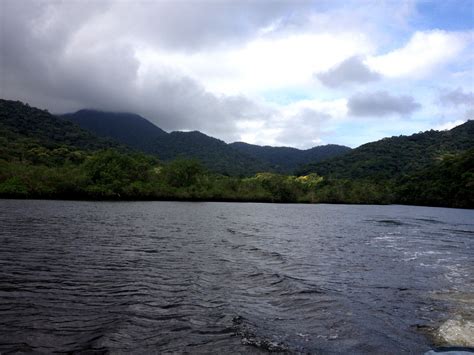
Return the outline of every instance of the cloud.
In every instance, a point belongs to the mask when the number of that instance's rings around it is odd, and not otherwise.
[[[474,107],[470,107],[472,108],[467,109],[465,112],[464,116],[465,120],[474,120]]]
[[[134,112],[145,116],[165,130],[196,129],[228,141],[238,139],[243,134],[238,123],[265,120],[267,129],[278,126],[277,121],[288,117],[281,106],[276,108],[259,99],[259,91],[268,88],[294,86],[311,82],[311,72],[327,68],[333,63],[365,50],[369,47],[367,38],[360,34],[344,33],[338,35],[292,32],[288,34],[283,31],[288,22],[280,19],[296,16],[306,8],[306,3],[243,2],[238,7],[234,1],[202,2],[160,2],[98,1],[82,6],[77,2],[19,1],[4,0],[2,4],[1,59],[1,97],[20,99],[34,105],[59,113],[85,108]],[[326,48],[325,54],[321,56],[321,48]]]
[[[474,105],[474,92],[464,92],[462,88],[458,87],[457,89],[444,93],[439,96],[439,101],[444,105]]]
[[[290,87],[294,88],[299,86],[308,87],[315,86],[312,77],[313,73],[323,71],[332,66],[334,62],[339,62],[348,57],[362,54],[371,48],[370,40],[366,36],[347,32],[336,35],[328,33],[302,33],[273,36],[257,37],[240,46],[223,49],[219,47],[205,52],[190,53],[180,53],[157,50],[151,47],[139,49],[136,53],[142,67],[158,69],[162,66],[173,67],[179,70],[183,68],[190,75],[202,82],[207,89],[213,92],[230,94],[250,93],[254,94],[265,90]]]
[[[472,34],[464,32],[451,32],[439,30],[434,30],[430,31],[416,31],[405,46],[394,50],[388,53],[381,55],[367,58],[367,64],[373,70],[387,77],[422,77],[430,73],[438,66],[454,60],[468,45],[472,40]]]
[[[328,130],[334,129],[339,123],[344,122],[347,115],[346,100],[342,99],[329,101],[315,100],[303,100],[283,106],[279,105],[274,105],[270,107],[272,113],[260,120],[247,121],[239,123],[239,129],[241,133],[241,140],[249,143],[266,145],[281,146],[291,146],[299,148],[309,148],[317,145],[329,143],[324,141],[324,137],[328,134]]]
[[[317,111],[309,108],[304,108],[295,114],[287,118],[281,126],[280,132],[276,135],[275,139],[278,145],[289,146],[287,145],[303,148],[313,147],[322,143],[321,137],[323,133],[321,127],[326,122],[331,120],[331,116],[326,113]]]
[[[136,91],[139,95],[128,104],[133,106],[136,112],[140,112],[147,117],[152,118],[156,124],[166,130],[200,130],[208,134],[216,135],[222,139],[229,141],[238,139],[236,128],[236,123],[242,120],[251,121],[271,115],[271,109],[262,104],[245,96],[227,95],[216,95],[209,92],[198,82],[188,77],[180,77],[166,72],[162,75],[153,74],[145,75],[146,79],[142,81]]]
[[[401,115],[408,115],[421,108],[421,105],[415,101],[413,97],[405,95],[399,96],[393,96],[385,91],[378,91],[374,92],[358,93],[349,98],[348,103],[349,114],[355,116],[387,116],[396,114]]]
[[[175,7],[169,2],[145,3],[97,1],[82,6],[77,2],[23,2],[4,0],[2,4],[2,19],[0,62],[1,85],[0,93],[3,98],[20,99],[34,105],[59,113],[85,108],[134,112],[141,114],[166,130],[197,129],[225,140],[238,139],[235,123],[240,120],[268,116],[265,106],[243,95],[215,94],[206,89],[202,83],[179,69],[166,65],[147,67],[137,55],[138,48],[146,43],[147,48],[155,44],[150,37],[166,37],[166,46],[172,46],[172,41],[180,51],[185,47],[190,50],[196,47],[195,40],[203,45],[211,45],[207,30],[176,28],[167,30],[148,27],[148,35],[142,32],[147,29],[142,22],[153,18],[145,12],[170,16],[175,10],[174,19],[181,16],[178,10],[182,5]],[[254,8],[254,13],[241,25],[255,28],[265,24],[282,9],[267,2]],[[234,11],[233,15],[228,14],[219,20],[226,29],[214,38],[217,42],[240,34],[237,22],[229,18],[239,15]],[[195,25],[205,23],[206,13],[191,2],[189,8],[181,14]],[[118,28],[119,22],[128,16],[118,16],[127,9],[139,28],[135,26]],[[225,6],[215,5],[214,14],[224,13]],[[253,6],[249,3],[239,9],[240,16]],[[166,23],[171,26],[173,22],[168,19]]]
[[[197,129],[226,141],[245,140],[256,143],[311,147],[325,137],[329,129],[336,136],[359,113],[372,111],[361,103],[361,94],[352,94],[352,88],[370,82],[372,87],[398,91],[409,90],[413,97],[380,96],[372,109],[385,115],[410,113],[419,107],[417,101],[437,95],[434,88],[442,81],[449,87],[468,87],[472,69],[472,56],[465,55],[471,43],[472,32],[416,31],[413,20],[417,8],[412,0],[398,2],[365,0],[241,1],[228,0],[206,1],[150,1],[108,0],[90,1],[0,0],[0,97],[18,99],[57,113],[68,112],[83,108],[137,112],[167,130]],[[435,106],[448,121],[462,118],[454,105]],[[394,43],[405,43],[399,48],[388,48]],[[342,93],[330,88],[345,88]],[[462,106],[463,113],[471,106]]]
[[[343,86],[348,84],[365,83],[378,80],[381,78],[380,74],[374,72],[364,63],[360,57],[354,56],[345,60],[336,66],[324,72],[317,74],[316,76],[325,86],[333,88]]]
[[[454,120],[456,121],[451,121],[443,123],[434,127],[435,130],[449,130],[459,125],[460,125],[467,121],[465,120]]]
[[[320,127],[333,118],[326,113],[309,108],[300,108],[302,109],[288,111],[273,117],[269,120],[248,122],[242,122],[240,126],[242,131],[241,140],[249,143],[256,144],[278,146],[290,146],[303,149],[313,147],[322,143],[321,137],[324,133]]]
[[[102,4],[105,8],[101,15],[91,19],[88,24],[87,32],[93,36],[101,38],[113,38],[117,34],[135,42],[139,42],[158,48],[181,51],[186,53],[205,50],[217,46],[229,47],[253,37],[262,29],[274,27],[274,31],[282,24],[281,19],[293,16],[300,17],[311,7],[311,0],[302,0],[295,4],[288,1],[243,1],[237,2],[229,0],[207,1],[141,1],[123,0],[119,1],[105,0],[97,2]],[[88,2],[86,7],[79,2],[70,1],[60,6],[55,6],[58,10],[88,8],[93,2]]]

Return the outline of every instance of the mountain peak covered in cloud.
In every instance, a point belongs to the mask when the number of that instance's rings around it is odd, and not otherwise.
[[[474,74],[472,59],[474,45],[471,13],[474,5],[471,1],[352,1],[180,1],[137,2],[108,0],[89,2],[24,1],[4,0],[0,4],[1,38],[0,51],[1,97],[26,101],[54,112],[70,112],[87,106],[106,111],[136,112],[158,123],[165,130],[199,130],[228,142],[241,140],[256,144],[287,145],[305,148],[330,142],[354,146],[389,135],[395,135],[428,129],[465,118],[474,106],[468,101],[473,90]],[[462,100],[460,106],[447,103]]]

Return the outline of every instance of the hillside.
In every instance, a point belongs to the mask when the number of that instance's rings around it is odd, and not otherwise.
[[[31,107],[18,101],[0,99],[0,158],[8,161],[13,160],[31,161],[37,163],[50,161],[50,159],[67,159],[77,157],[79,152],[92,151],[109,148],[117,148],[123,151],[127,149],[108,139],[100,138],[83,129],[73,122],[53,115],[46,111]]]
[[[60,116],[76,123],[82,128],[95,133],[96,135],[104,137],[111,137],[125,144],[132,146],[147,146],[152,144],[159,137],[168,135],[167,133],[139,115],[128,113],[105,112],[92,110],[80,110],[73,114],[67,114]]]
[[[428,167],[447,156],[465,151],[474,148],[474,121],[471,120],[448,131],[428,131],[407,136],[402,136],[387,138],[363,145],[342,156],[318,163],[307,165],[300,170],[298,174],[316,173],[320,175],[336,178],[361,179],[390,179],[412,173]]]
[[[19,101],[4,100],[0,98],[0,128],[6,134],[12,137],[23,138],[30,138],[45,146],[60,145],[62,144],[84,149],[99,149],[118,145],[110,140],[99,138],[95,135],[83,129],[78,125],[68,120],[51,114],[47,111],[32,107]]]
[[[447,206],[469,208],[474,208],[474,148],[466,151],[462,151],[457,154],[448,155],[425,168],[415,173],[404,176],[398,180],[398,202],[405,204],[425,205],[436,206]]]
[[[198,131],[184,132],[172,132],[164,139],[158,142],[156,146],[156,153],[164,159],[169,160],[179,157],[189,157],[196,158],[201,161],[204,165],[214,171],[228,175],[232,175],[249,176],[259,172],[268,171],[272,170],[271,166],[262,161],[241,153],[233,149],[223,141],[206,135]]]
[[[196,131],[190,132],[174,132],[168,133],[162,130],[141,116],[133,114],[102,112],[90,110],[82,110],[75,113],[60,116],[74,122],[93,133],[103,137],[108,137],[146,153],[155,155],[163,161],[169,161],[179,157],[199,159],[209,170],[223,174],[237,176],[246,176],[272,169],[263,162],[234,150],[224,142]]]
[[[346,153],[351,148],[335,145],[331,145],[316,147],[306,150],[287,147],[265,147],[238,142],[230,144],[197,131],[187,132],[175,132],[167,133],[144,118],[138,115],[126,113],[114,113],[89,110],[82,110],[74,113],[61,116],[78,124],[83,128],[103,137],[109,137],[147,153],[157,155],[160,159],[167,161],[180,157],[195,158],[199,160],[207,167],[213,171],[229,175],[246,176],[265,171],[275,171],[281,173],[292,174],[299,166],[312,162],[317,162]]]
[[[304,176],[290,176],[267,171],[250,177],[249,171],[262,163],[221,141],[198,132],[177,132],[167,133],[159,130],[149,136],[159,135],[156,140],[150,139],[153,147],[167,159],[184,156],[194,156],[218,170],[232,174],[245,173],[247,177],[239,178],[215,174],[204,169],[197,160],[176,159],[165,162],[105,139],[97,137],[72,122],[19,102],[0,100],[0,197],[29,198],[122,199],[232,201],[355,203],[384,204],[395,203],[451,207],[474,208],[474,123],[470,121],[449,131],[431,131],[414,135],[388,138],[359,147],[341,156],[308,166]],[[280,153],[279,159],[294,159],[295,150],[288,148],[250,147],[255,153],[267,151],[266,160]],[[139,120],[148,133],[154,130],[145,120]],[[135,116],[125,119],[137,120]]]
[[[229,145],[239,151],[269,164],[277,171],[281,173],[292,173],[298,168],[305,164],[311,163],[315,163],[344,154],[352,150],[350,148],[345,146],[328,144],[330,145],[319,146],[304,150],[288,147],[278,147],[254,145],[242,142],[236,142]]]

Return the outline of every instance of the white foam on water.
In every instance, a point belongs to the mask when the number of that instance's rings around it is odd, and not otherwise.
[[[463,319],[450,319],[443,323],[438,330],[437,333],[439,340],[451,346],[455,346],[474,347],[474,322],[469,320]]]

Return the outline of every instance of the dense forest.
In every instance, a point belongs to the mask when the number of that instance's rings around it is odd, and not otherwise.
[[[376,142],[365,144],[349,152],[343,156],[318,163],[309,164],[298,170],[299,175],[312,172],[327,176],[338,178],[361,179],[390,179],[414,172],[434,164],[438,161],[466,151],[474,147],[474,121],[469,121],[448,131],[429,131],[408,136],[385,138]]]
[[[288,174],[292,173],[297,169],[309,163],[317,163],[330,158],[341,156],[350,151],[351,151],[351,148],[344,146],[331,144],[319,146],[304,150],[302,150],[290,147],[282,147],[262,146],[250,144],[242,142],[236,142],[229,145],[237,150],[254,158],[266,162],[277,172],[284,174]]]
[[[109,199],[151,199],[279,202],[326,203],[359,203],[382,204],[396,203],[470,208],[474,208],[474,122],[470,121],[449,131],[431,131],[407,137],[393,137],[359,147],[339,157],[308,165],[297,174],[287,175],[266,171],[240,177],[211,172],[197,159],[180,158],[163,162],[159,156],[144,153],[111,140],[95,136],[64,117],[58,117],[20,102],[0,100],[0,197],[20,198]]]

